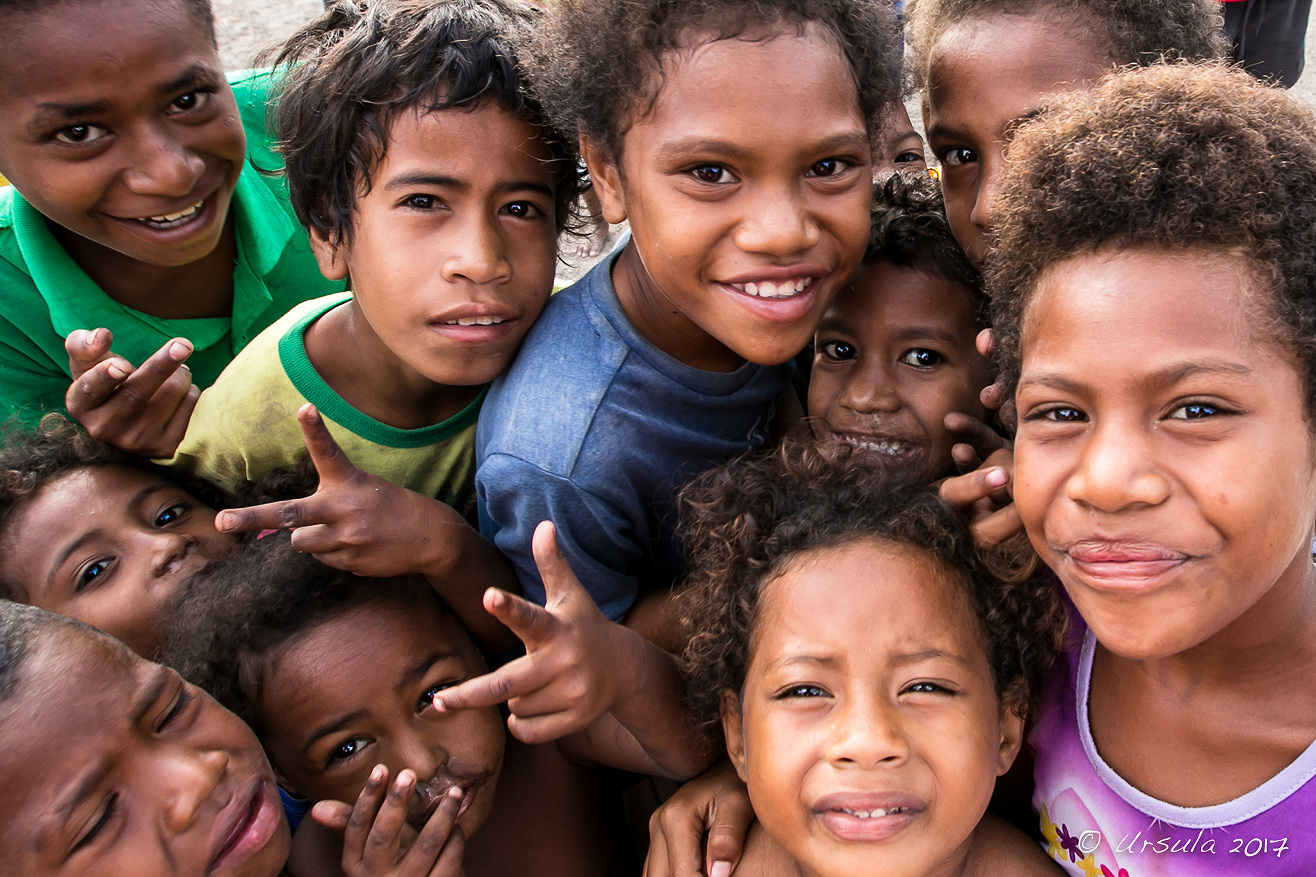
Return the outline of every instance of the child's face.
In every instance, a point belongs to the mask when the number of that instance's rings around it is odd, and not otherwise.
[[[272,877],[282,870],[291,846],[273,775],[255,736],[239,719],[166,668],[141,659],[107,638],[85,631],[62,631],[39,636],[23,667],[19,691],[0,707],[7,743],[0,764],[0,785],[11,792],[0,797],[0,857],[14,873],[29,875],[244,875]]]
[[[608,221],[629,220],[633,240],[612,272],[622,306],[648,340],[687,365],[726,372],[744,363],[777,364],[797,354],[807,343],[830,299],[857,265],[866,244],[872,172],[869,141],[848,65],[835,43],[810,24],[800,35],[789,29],[761,40],[728,39],[705,43],[665,56],[662,83],[650,112],[635,119],[624,135],[620,165],[585,142],[586,156]]]
[[[1313,516],[1316,512],[1316,454],[1307,421],[1304,382],[1290,354],[1276,346],[1271,320],[1258,315],[1267,294],[1239,257],[1133,249],[1074,257],[1047,269],[1024,314],[1014,499],[1029,535],[1042,560],[1059,575],[1076,607],[1103,646],[1116,654],[1135,659],[1164,658],[1195,647],[1234,625],[1241,632],[1244,618],[1291,619],[1311,592]]]
[[[462,387],[486,383],[505,370],[546,302],[552,287],[556,260],[555,185],[550,153],[538,129],[491,103],[470,110],[457,108],[428,113],[405,111],[392,122],[386,155],[373,171],[371,190],[356,200],[352,239],[335,248],[313,231],[313,239],[323,272],[333,278],[350,276],[366,336],[379,338],[375,355],[397,364],[404,379]]]
[[[5,526],[0,574],[21,587],[23,601],[82,621],[113,635],[147,658],[158,652],[161,619],[194,573],[207,563],[229,554],[235,537],[214,530],[214,512],[180,488],[151,473],[129,467],[112,465],[78,468],[46,484],[18,506]]]
[[[1012,129],[1058,95],[1088,87],[1111,67],[1110,59],[1082,26],[1061,26],[1040,15],[987,14],[957,22],[946,29],[933,45],[923,111],[929,146],[940,167],[946,210],[953,233],[971,261],[981,269],[990,246],[988,237],[1000,176],[1005,166],[1005,150]]]
[[[976,350],[975,339],[979,328],[969,290],[952,280],[882,261],[863,264],[853,282],[843,290],[826,313],[815,337],[815,355],[809,390],[808,407],[815,439],[848,443],[885,464],[922,472],[929,480],[943,475],[952,465],[951,448],[957,439],[944,427],[944,417],[953,410],[985,419],[978,392],[990,382],[990,362]]]
[[[799,554],[764,588],[741,700],[730,694],[722,712],[729,754],[748,787],[755,813],[769,834],[808,872],[819,875],[925,875],[963,859],[968,838],[983,815],[998,775],[1010,766],[1019,747],[1022,721],[1000,705],[977,619],[958,583],[925,554],[869,538]]]
[[[0,63],[0,172],[42,213],[58,226],[55,234],[91,274],[99,261],[117,262],[110,250],[151,265],[177,267],[211,254],[224,232],[231,196],[245,159],[245,134],[215,49],[180,1],[161,3],[150,0],[91,0],[87,2],[53,4],[49,10],[7,17],[6,61]]]
[[[907,173],[926,172],[927,168],[923,140],[914,128],[904,104],[896,104],[884,118],[884,123],[879,138],[879,147],[873,155],[874,178],[882,178],[896,172]]]
[[[311,799],[354,802],[375,764],[385,764],[393,776],[406,767],[416,772],[418,795],[412,800],[409,819],[418,829],[454,784],[465,790],[457,821],[469,839],[490,813],[506,738],[499,710],[491,708],[439,713],[431,704],[436,692],[486,671],[481,657],[455,618],[439,609],[432,598],[413,590],[391,592],[310,629],[284,646],[268,662],[260,706],[265,730],[263,740],[278,771],[296,792]]]

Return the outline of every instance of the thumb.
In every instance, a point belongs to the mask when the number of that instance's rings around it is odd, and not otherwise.
[[[352,813],[352,806],[343,802],[325,799],[315,803],[311,811],[311,818],[318,824],[340,835],[344,832]]]
[[[360,471],[349,459],[329,431],[321,415],[313,404],[307,403],[298,410],[297,417],[307,450],[319,477],[321,486],[326,483],[346,480]]]

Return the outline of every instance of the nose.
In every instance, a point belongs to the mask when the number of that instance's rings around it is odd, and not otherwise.
[[[902,400],[888,371],[875,357],[862,357],[859,364],[842,386],[839,401],[841,406],[858,414],[890,413],[902,408]]]
[[[145,535],[148,546],[152,576],[159,577],[174,572],[173,564],[197,549],[198,543],[191,534],[178,530],[152,530]]]
[[[994,220],[1003,166],[1003,155],[998,151],[989,156],[985,155],[980,158],[981,163],[979,184],[970,218],[976,229],[983,235],[989,232]]]
[[[852,697],[844,700],[834,712],[830,730],[830,738],[827,751],[828,760],[833,766],[865,768],[900,765],[909,758],[909,749],[899,712],[894,705],[883,704],[874,698]]]
[[[183,833],[194,824],[198,815],[212,798],[227,776],[229,758],[226,752],[214,749],[194,749],[183,747],[173,747],[162,757],[154,760],[150,768],[148,781],[159,793],[164,804],[164,826],[172,833]],[[229,802],[215,799],[216,807],[222,807]]]
[[[1169,494],[1169,482],[1156,464],[1152,446],[1154,438],[1129,425],[1113,421],[1096,425],[1081,450],[1081,455],[1068,481],[1067,496],[1075,502],[1096,511],[1111,512],[1137,507],[1154,506],[1166,500]]]
[[[399,759],[392,772],[394,776],[402,769],[409,768],[416,774],[418,784],[424,784],[430,779],[446,764],[448,757],[446,749],[435,741],[431,733],[426,733],[428,723],[434,721],[425,715],[434,712],[427,709],[417,720],[418,727],[411,732],[403,734],[394,747],[395,758]]]
[[[144,195],[180,198],[192,193],[205,168],[204,160],[185,143],[180,141],[167,127],[150,126],[137,134],[135,148],[131,155],[131,163],[123,173],[124,182],[131,191]]]
[[[453,218],[458,222],[457,235],[442,263],[441,272],[444,279],[450,282],[466,281],[481,285],[504,282],[511,279],[511,264],[509,259],[508,244],[496,217],[469,211],[467,216]]]
[[[746,252],[777,256],[798,254],[816,245],[821,237],[819,226],[806,201],[805,194],[795,185],[765,185],[757,186],[753,196],[743,199],[744,213],[740,220],[733,238],[737,247]]]

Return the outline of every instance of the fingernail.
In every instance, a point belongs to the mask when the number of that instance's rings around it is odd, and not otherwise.
[[[431,701],[432,707],[438,712],[445,712],[445,707],[441,698],[436,695]]]
[[[377,784],[383,781],[386,773],[386,769],[384,765],[380,764],[373,768],[369,777],[369,781],[373,784]]]
[[[464,789],[459,786],[450,786],[446,793],[446,797],[451,799],[460,800],[464,794]]]
[[[710,877],[727,877],[731,874],[732,868],[730,862],[720,861],[715,861],[710,870]]]
[[[1000,487],[1005,485],[1008,480],[1008,476],[1004,469],[998,468],[993,468],[986,473],[985,478],[988,485],[994,487]]]
[[[169,345],[168,355],[172,360],[179,361],[186,357],[190,353],[191,349],[190,345],[180,340],[175,340]]]
[[[123,367],[119,362],[112,362],[107,367],[107,373],[113,378],[117,380],[121,380],[127,377],[130,372]]]

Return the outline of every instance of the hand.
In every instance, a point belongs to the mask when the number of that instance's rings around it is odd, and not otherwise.
[[[65,347],[73,380],[66,394],[65,403],[70,415],[80,422],[93,438],[130,452],[157,458],[171,457],[181,442],[200,394],[185,363],[193,348],[186,339],[176,338],[169,341],[138,368],[111,351],[112,335],[106,328],[92,330],[75,330],[66,338]]]
[[[429,574],[447,552],[446,528],[457,526],[466,531],[470,527],[455,510],[438,501],[406,489],[356,467],[336,443],[314,406],[306,403],[298,412],[298,419],[310,457],[320,478],[317,490],[310,497],[222,511],[216,516],[215,527],[222,532],[240,532],[280,529],[291,529],[293,546],[328,565],[367,577],[386,577],[415,573]]]
[[[1012,399],[1008,398],[1004,387],[998,379],[980,392],[980,401],[987,410],[998,411],[1000,421],[1013,431],[1017,422],[1017,414]],[[993,358],[995,345],[993,331],[989,329],[982,329],[977,336],[975,343],[980,354],[989,359]]]
[[[748,831],[754,817],[746,788],[728,762],[723,762],[683,786],[653,814],[649,822],[650,849],[644,870],[644,877],[692,877],[703,874],[713,877],[728,877],[740,861]],[[700,848],[707,835],[707,848]]]
[[[1005,446],[988,455],[977,468],[963,475],[948,478],[940,484],[939,493],[942,499],[958,509],[968,517],[972,537],[978,548],[987,548],[999,545],[1022,531],[1023,526],[1012,497],[1014,468],[1012,448]]]
[[[529,744],[548,742],[582,730],[611,710],[618,697],[615,669],[620,665],[617,656],[625,653],[624,638],[638,635],[607,619],[581,585],[558,548],[553,523],[544,520],[535,530],[531,547],[545,587],[546,605],[542,607],[493,587],[484,593],[484,608],[521,639],[528,653],[496,670],[443,691],[433,700],[436,710],[488,707],[506,701],[511,712],[507,725],[515,737]]]
[[[332,801],[319,801],[312,810],[312,818],[321,825],[343,834],[342,868],[347,877],[410,877],[415,874],[436,877],[457,877],[462,874],[464,838],[456,823],[461,797],[460,789],[450,789],[417,835],[406,822],[409,802],[415,788],[416,776],[411,770],[402,769],[388,794],[388,769],[383,765],[376,765],[349,814],[346,803]]]

